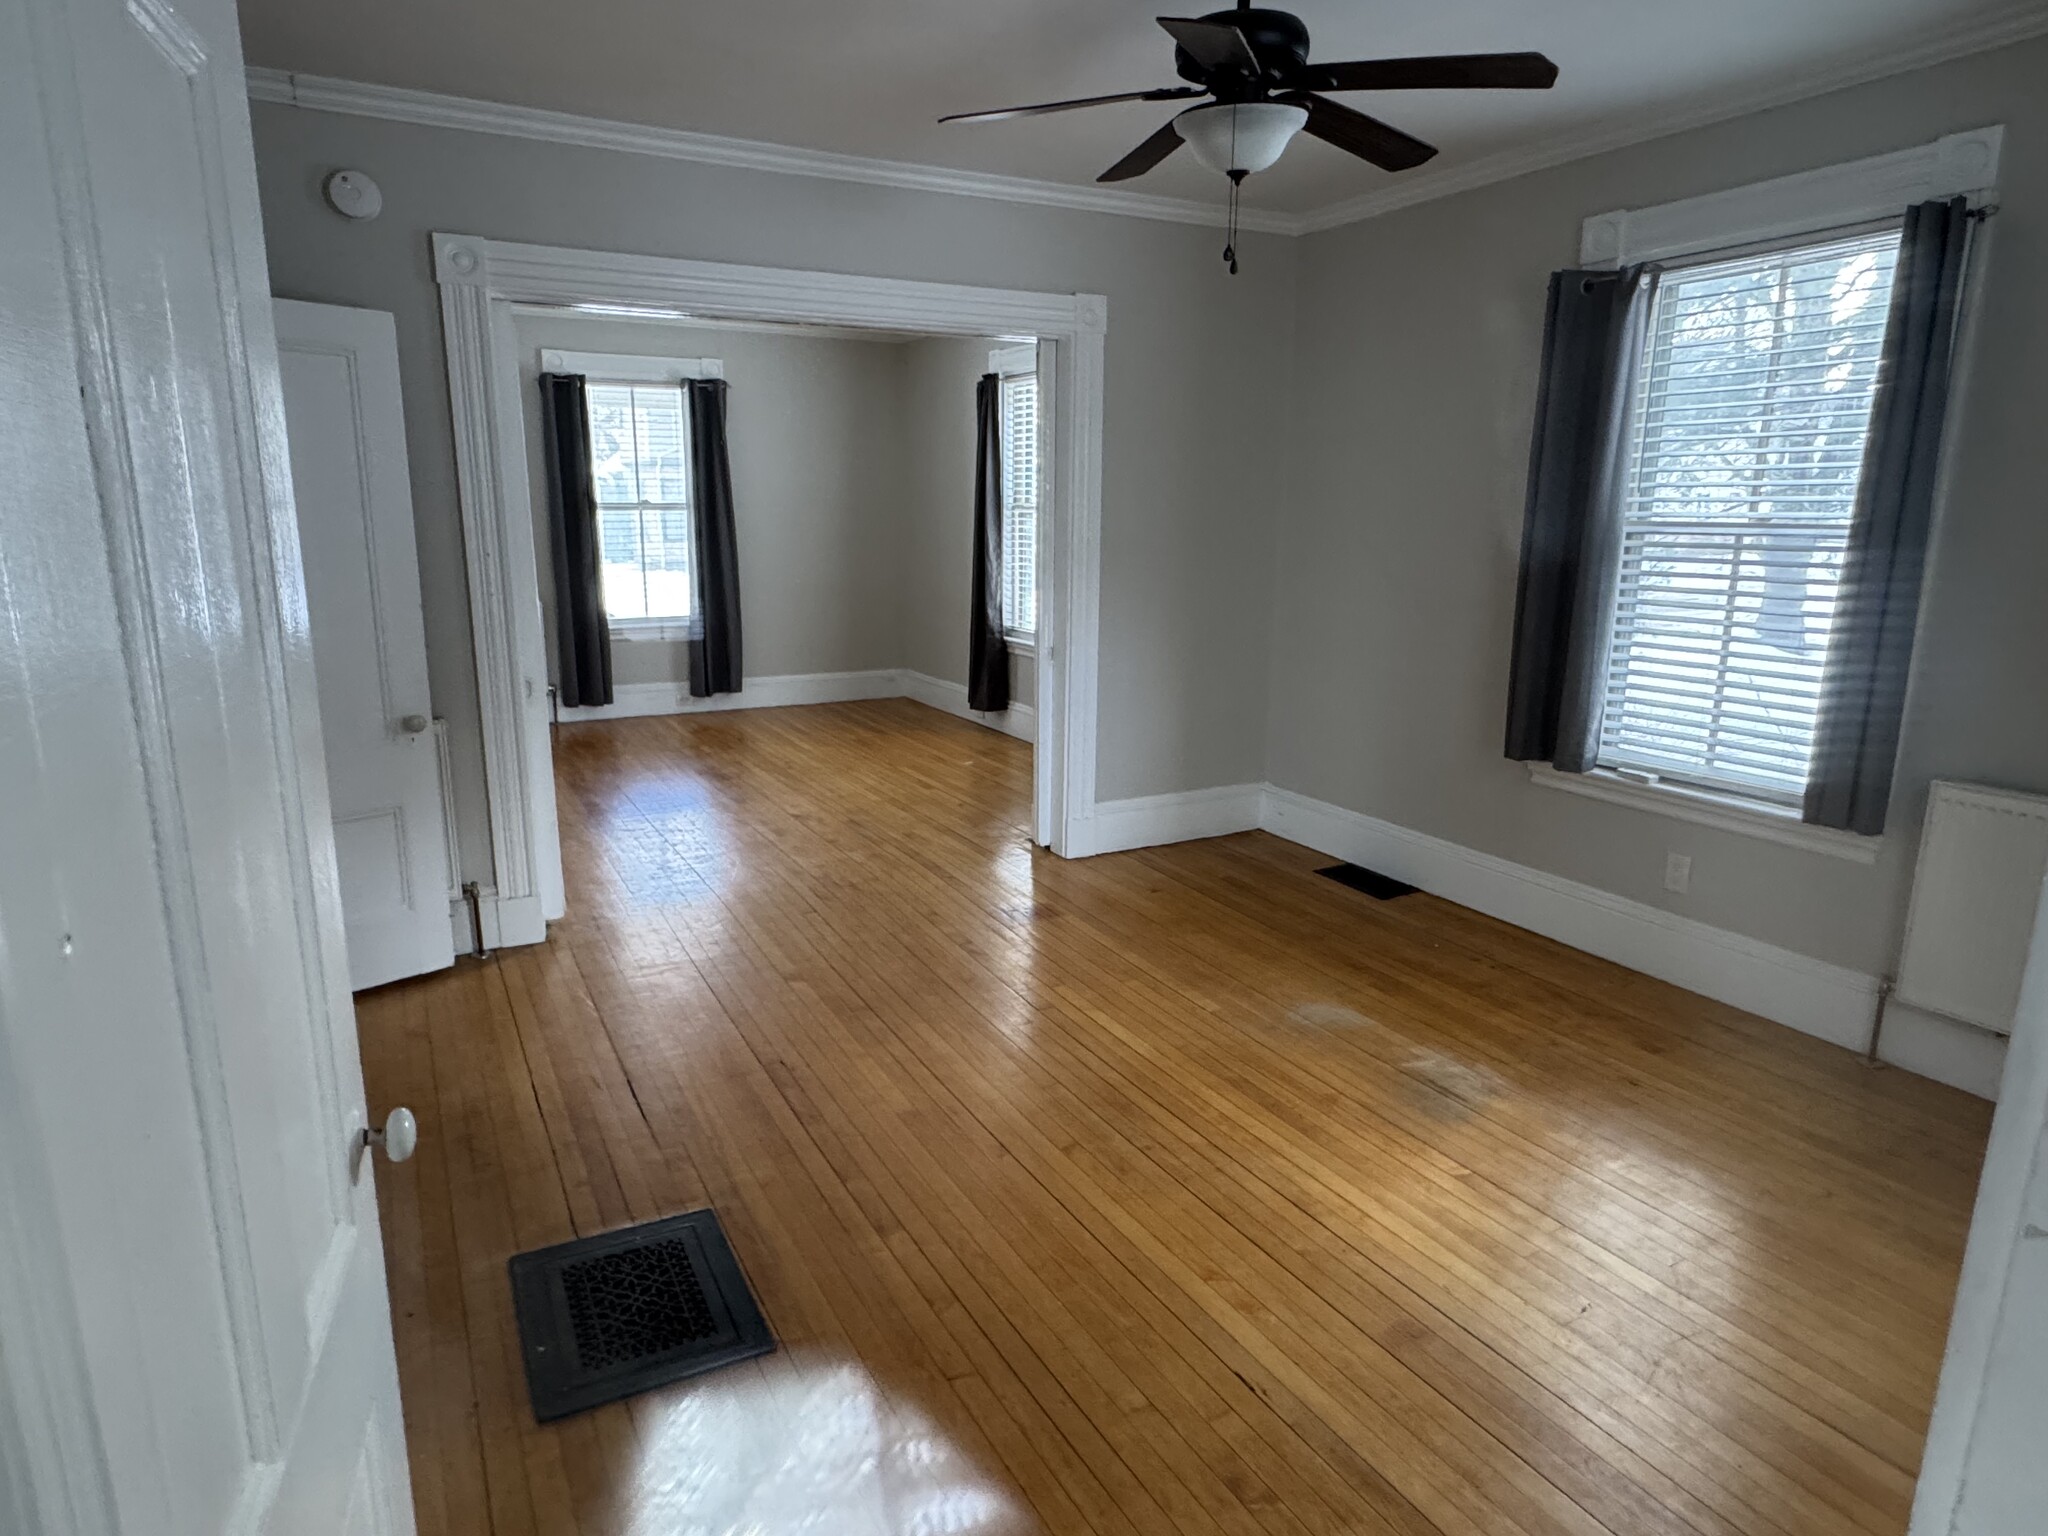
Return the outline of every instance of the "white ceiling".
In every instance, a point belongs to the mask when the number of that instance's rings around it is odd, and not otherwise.
[[[988,125],[937,125],[942,113],[1179,83],[1156,14],[1179,14],[1153,0],[356,0],[240,0],[248,59],[254,65],[848,154],[1084,185],[1168,117],[1172,104],[1128,104]],[[1453,52],[1543,50],[1562,67],[1553,91],[1354,93],[1343,98],[1440,146],[1437,160],[1398,179],[1306,138],[1246,187],[1246,205],[1298,214],[1389,190],[1397,180],[1482,178],[1490,163],[1567,158],[1571,148],[1594,149],[2048,30],[2048,0],[1544,0],[1293,0],[1321,60]],[[1222,187],[1183,152],[1130,190],[1215,201]]]

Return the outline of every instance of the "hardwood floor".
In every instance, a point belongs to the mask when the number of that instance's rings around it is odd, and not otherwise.
[[[721,1531],[1368,1534],[1902,1533],[1988,1120],[1988,1106],[1422,895],[1380,903],[1311,875],[1323,859],[1261,833],[1070,863],[1028,849],[1029,749],[918,705],[896,701],[565,726],[556,751],[571,912],[549,941],[359,999],[372,1112],[409,1103],[423,1126],[414,1161],[377,1167],[422,1536]],[[774,1356],[544,1428],[529,1414],[504,1270],[511,1253],[709,1203],[717,1206],[783,1346]]]

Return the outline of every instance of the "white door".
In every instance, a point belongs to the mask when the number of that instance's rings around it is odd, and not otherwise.
[[[2048,1502],[2048,1266],[2048,894],[2038,903],[2032,941],[1975,1208],[1911,1523],[1912,1536],[2038,1536]]]
[[[364,1121],[236,20],[232,0],[21,0],[0,12],[0,466],[0,1078],[0,1530],[32,1536],[405,1536],[413,1527],[375,1202],[350,1145]]]
[[[310,619],[352,989],[358,990],[452,965],[448,859],[437,747],[431,729],[427,664],[393,317],[385,312],[280,300],[273,310]]]

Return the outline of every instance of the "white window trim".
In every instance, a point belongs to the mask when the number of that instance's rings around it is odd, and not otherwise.
[[[646,618],[628,617],[608,619],[608,628],[612,638],[625,642],[677,642],[691,639],[690,622],[687,618]]]
[[[989,372],[1003,378],[1037,374],[1037,347],[1035,341],[991,350],[989,357]],[[1010,654],[1036,658],[1036,633],[1006,628],[1003,633]]]
[[[1901,151],[1645,208],[1589,216],[1582,224],[1580,264],[1597,269],[1685,258],[1828,235],[1894,218],[1913,203],[1961,195],[1980,207],[1996,196],[2004,126],[1991,125]],[[1531,763],[1531,780],[1542,786],[1863,863],[1875,862],[1883,840],[1804,824],[1794,811],[1762,799],[1666,782],[1640,783],[1604,767],[1577,774]]]
[[[544,348],[539,355],[542,372],[582,375],[600,382],[654,384],[726,378],[724,360],[716,358],[673,358],[627,354],[588,353]]]
[[[1598,768],[1582,773],[1563,772],[1546,763],[1528,763],[1530,781],[1542,787],[1865,864],[1877,861],[1884,839],[1804,823],[1793,808],[1672,782],[1640,783],[1610,769]]]
[[[1963,195],[1980,204],[1994,195],[1998,179],[2004,126],[1995,125],[1949,136],[1918,147],[1656,206],[1598,214],[1583,221],[1580,254],[1582,266],[1603,268],[1682,257],[1834,231],[1898,217],[1905,208],[1921,201]]]

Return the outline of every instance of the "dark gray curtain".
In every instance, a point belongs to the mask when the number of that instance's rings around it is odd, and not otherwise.
[[[1813,759],[1802,816],[1810,823],[1876,836],[1885,826],[1928,543],[1954,336],[1971,221],[1964,198],[1915,205],[1906,213],[1870,430],[1822,685]]]
[[[739,573],[727,434],[727,384],[723,379],[692,380],[686,384],[692,464],[692,554],[695,600],[691,623],[690,690],[694,698],[739,691],[742,684],[742,630]]]
[[[583,376],[545,373],[539,377],[547,467],[556,608],[559,703],[566,706],[604,705],[613,702],[610,635],[601,582],[601,554],[591,465],[587,394]]]
[[[1516,606],[1505,739],[1507,758],[1550,762],[1565,771],[1584,772],[1593,762],[1599,722],[1599,695],[1611,625],[1608,599],[1618,561],[1622,456],[1631,380],[1641,352],[1652,281],[1640,266],[1619,271],[1562,271],[1551,275],[1531,453]]]
[[[1001,495],[1000,378],[991,372],[978,381],[976,393],[977,423],[976,478],[974,505],[973,582],[968,675],[969,705],[976,711],[1001,711],[1009,708],[1009,653],[1004,635],[1002,611],[1003,567],[1003,511]]]

